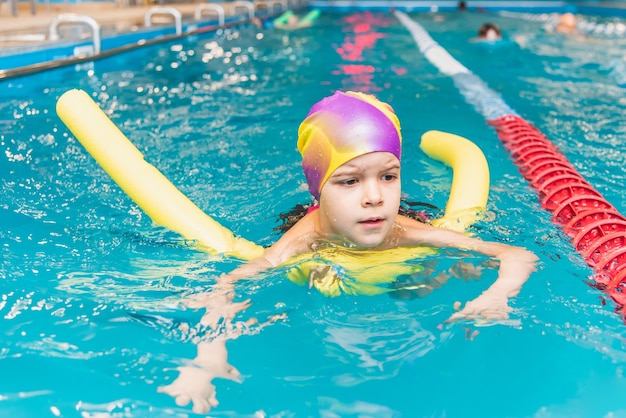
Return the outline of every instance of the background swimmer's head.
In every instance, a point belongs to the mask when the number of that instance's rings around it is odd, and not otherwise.
[[[557,32],[564,33],[571,33],[576,30],[577,22],[576,18],[574,14],[568,12],[563,14],[560,18],[558,23],[556,27]]]
[[[314,105],[299,128],[297,145],[303,159],[302,165],[311,194],[318,200],[323,186],[330,176],[338,167],[359,156],[373,152],[390,152],[400,160],[401,156],[401,140],[400,123],[391,106],[378,100],[374,96],[356,92],[337,92]]]
[[[498,40],[502,38],[500,28],[496,24],[490,23],[485,23],[479,28],[478,33],[478,38],[484,40]]]

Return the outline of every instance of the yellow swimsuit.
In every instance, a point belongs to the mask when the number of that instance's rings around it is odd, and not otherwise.
[[[407,261],[434,254],[436,250],[430,247],[399,247],[387,250],[378,250],[368,251],[334,247],[328,247],[313,253],[305,253],[290,259],[285,265],[290,267],[287,277],[294,283],[316,288],[325,295],[331,297],[338,296],[343,293],[353,295],[374,295],[389,292],[389,288],[380,286],[393,282],[402,275],[411,275],[419,272],[424,268],[419,264],[408,263]]]

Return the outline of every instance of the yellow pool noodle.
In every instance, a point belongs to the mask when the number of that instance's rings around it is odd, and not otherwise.
[[[443,162],[453,169],[453,179],[449,197],[443,217],[432,221],[433,225],[462,232],[473,223],[481,218],[484,214],[488,198],[490,181],[490,175],[487,161],[481,149],[474,143],[463,137],[449,133],[433,130],[425,133],[422,137],[420,147],[430,158]]]
[[[160,172],[152,165],[145,161],[143,154],[138,150],[90,97],[85,91],[74,89],[66,92],[58,99],[56,109],[59,117],[86,149],[121,188],[156,224],[166,227],[182,235],[185,239],[193,241],[202,249],[210,253],[230,255],[246,260],[261,256],[264,250],[262,247],[244,239],[237,237],[228,229],[221,225],[205,213],[183,194]]]
[[[177,189],[169,180],[152,165],[145,161],[143,154],[135,147],[85,91],[73,89],[63,94],[57,102],[57,114],[85,148],[120,187],[156,224],[166,227],[180,234],[186,239],[193,241],[203,250],[215,254],[224,254],[247,260],[260,256],[265,251],[262,247],[242,238],[235,237],[233,233],[206,214]],[[439,131],[429,131],[422,136],[421,147],[429,157],[443,162],[453,168],[452,187],[444,216],[432,222],[437,226],[462,231],[482,216],[486,205],[489,189],[489,169],[482,151],[470,141],[460,136]]]

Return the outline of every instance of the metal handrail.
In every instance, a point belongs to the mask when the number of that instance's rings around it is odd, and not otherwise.
[[[223,26],[225,21],[225,14],[224,9],[222,6],[215,4],[201,4],[196,7],[194,16],[196,20],[201,20],[204,11],[215,11],[218,16],[218,22],[219,26]]]
[[[92,32],[94,47],[94,54],[99,54],[101,50],[101,39],[100,26],[96,20],[88,16],[68,13],[69,14],[61,14],[51,22],[49,29],[49,40],[56,40],[60,39],[58,31],[58,27],[63,24],[70,23],[76,23],[86,25],[91,28]]]
[[[287,11],[289,8],[289,4],[287,0],[273,0],[272,3],[275,4],[280,4],[281,7],[281,11]]]
[[[253,3],[248,1],[238,0],[240,1],[236,1],[232,2],[232,6],[235,11],[239,8],[243,8],[247,9],[249,16],[250,19],[254,18],[255,12],[255,8]]]
[[[148,10],[145,16],[144,20],[144,24],[147,28],[152,26],[152,17],[155,15],[169,15],[173,17],[175,22],[176,32],[177,36],[178,35],[182,34],[182,15],[179,10],[171,7],[161,7],[155,6]]]

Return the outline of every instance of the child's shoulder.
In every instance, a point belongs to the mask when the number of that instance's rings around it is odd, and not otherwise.
[[[396,222],[397,228],[399,230],[398,235],[397,245],[410,247],[424,245],[431,245],[434,243],[439,241],[439,234],[443,234],[445,230],[434,226],[428,223],[422,222],[407,216],[398,215]]]
[[[397,214],[396,223],[401,227],[406,230],[410,229],[421,230],[433,228],[429,224],[424,221],[423,220],[401,214]]]
[[[293,257],[311,250],[312,244],[319,239],[318,224],[318,215],[314,212],[310,212],[300,219],[289,229],[267,250],[265,256],[277,265],[281,264]]]

